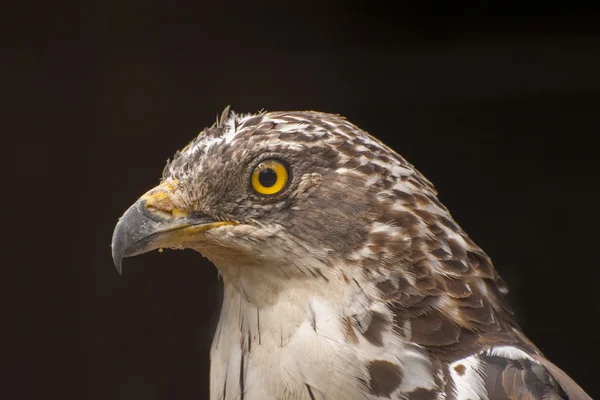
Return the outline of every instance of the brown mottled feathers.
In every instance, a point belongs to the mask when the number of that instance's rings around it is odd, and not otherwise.
[[[376,286],[380,289],[382,298],[388,301],[395,314],[396,324],[402,326],[407,320],[411,327],[411,340],[425,347],[439,359],[450,362],[494,345],[511,345],[516,344],[535,353],[536,348],[521,335],[502,292],[506,290],[504,283],[493,268],[489,257],[480,249],[453,223],[446,217],[424,209],[433,203],[423,195],[419,201],[413,200],[404,203],[405,211],[391,213],[386,211],[379,220],[410,233],[410,241],[399,235],[392,236],[383,231],[371,237],[372,249],[378,254],[378,258],[364,263],[365,273],[377,276],[382,265],[392,271]]]

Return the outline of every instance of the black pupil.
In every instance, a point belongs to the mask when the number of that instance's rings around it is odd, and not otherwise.
[[[265,187],[271,187],[276,183],[277,179],[277,173],[271,168],[266,168],[260,171],[258,179],[261,185]]]

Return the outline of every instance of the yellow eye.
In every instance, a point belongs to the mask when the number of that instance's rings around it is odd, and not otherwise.
[[[279,193],[285,188],[289,178],[287,167],[281,162],[277,160],[272,159],[263,161],[255,167],[252,173],[251,180],[252,187],[257,193],[265,195],[271,195]]]

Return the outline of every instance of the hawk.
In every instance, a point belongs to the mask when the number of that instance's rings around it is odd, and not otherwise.
[[[503,295],[508,291],[485,252],[468,237],[437,198],[435,187],[407,161],[383,143],[340,116],[318,112],[266,112],[238,115],[227,108],[214,125],[206,129],[167,162],[160,184],[143,195],[120,219],[112,236],[112,255],[120,273],[122,259],[161,248],[194,249],[215,263],[224,282],[224,301],[211,349],[210,399],[369,399],[590,399],[581,388],[555,365],[546,359],[519,327]]]

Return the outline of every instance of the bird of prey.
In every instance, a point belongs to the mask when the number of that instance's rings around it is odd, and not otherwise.
[[[312,111],[236,114],[227,108],[214,125],[204,130],[166,164],[160,184],[146,193],[125,212],[115,228],[112,244],[113,259],[120,273],[122,259],[160,248],[194,249],[216,264],[224,283],[224,301],[211,349],[210,399],[346,399],[590,399],[581,388],[559,368],[546,359],[519,327],[503,295],[508,291],[485,252],[469,238],[438,199],[434,186],[406,160],[384,144],[341,116]]]

